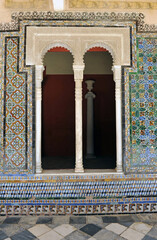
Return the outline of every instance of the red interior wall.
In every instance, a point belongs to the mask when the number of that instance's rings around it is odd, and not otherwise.
[[[42,134],[43,144],[42,148],[43,156],[74,156],[75,152],[75,111],[74,98],[75,100],[74,91],[74,79],[73,75],[45,75],[43,83],[43,94],[42,105],[43,119]],[[96,156],[115,155],[115,91],[113,77],[112,75],[85,75],[83,83],[83,134],[84,155],[86,151],[86,104],[85,95],[87,91],[85,81],[87,79],[93,79],[97,82],[95,82],[93,92],[97,95],[94,101],[95,123],[95,150]]]
[[[42,125],[43,123],[42,130],[42,156],[73,156],[75,151],[75,147],[74,124],[74,80],[73,75],[48,75],[44,77],[43,85],[42,112],[43,119],[42,117]]]
[[[95,93],[96,97],[94,100],[94,140],[95,154],[97,157],[108,156],[115,156],[116,150],[116,143],[115,114],[115,87],[113,79],[113,75],[95,75],[91,74],[93,75],[86,75],[84,76],[83,87],[83,96],[87,92],[85,80],[90,79],[96,80],[95,81],[92,92],[93,91]],[[84,126],[84,155],[86,152],[86,101],[87,100],[83,99],[83,104],[84,108],[83,112]]]

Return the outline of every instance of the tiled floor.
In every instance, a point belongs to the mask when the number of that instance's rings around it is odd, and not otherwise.
[[[0,240],[54,240],[58,240],[62,239],[69,240],[86,240],[84,239],[93,240],[147,240],[157,240],[157,213],[152,214],[146,214],[124,215],[110,215],[102,216],[98,215],[88,216],[51,216],[53,217],[45,216],[21,216],[10,217],[0,216]]]

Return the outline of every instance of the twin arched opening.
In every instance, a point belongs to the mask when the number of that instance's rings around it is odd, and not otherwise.
[[[36,126],[35,133],[35,156],[33,162],[35,159],[36,174],[42,173],[41,154],[41,128],[42,130],[41,121],[41,103],[42,91],[41,85],[43,78],[43,66],[42,59],[48,49],[58,46],[64,47],[71,51],[74,57],[73,66],[75,89],[75,172],[84,172],[82,158],[83,154],[82,137],[82,85],[84,69],[83,55],[92,47],[102,47],[108,50],[111,54],[114,60],[113,67],[113,76],[115,83],[116,113],[116,170],[121,173],[123,171],[122,166],[122,86],[121,81],[122,77],[121,70],[121,66],[130,66],[131,62],[130,61],[130,27],[123,27],[123,28],[116,26],[109,27],[104,25],[100,27],[81,26],[67,27],[63,26],[41,27],[30,26],[27,28],[26,47],[26,65],[35,65],[35,92],[36,96],[35,103],[36,114],[35,125]],[[129,119],[128,112],[125,116]]]
[[[43,169],[74,169],[75,165],[75,152],[77,148],[75,138],[75,92],[73,66],[73,57],[68,48],[68,49],[62,46],[53,46],[48,50],[43,59],[43,62],[45,67],[42,86],[42,165]],[[81,115],[83,116],[83,123],[82,127],[83,131],[83,148],[83,168],[88,169],[115,169],[116,165],[116,144],[115,111],[115,89],[112,71],[112,57],[105,47],[95,45],[88,48],[84,55],[84,62],[85,66],[84,70],[82,88],[83,111]],[[94,83],[92,91],[95,96],[93,107],[93,156],[89,156],[87,147],[89,123],[87,119],[89,117],[87,112],[89,112],[86,96],[89,92],[87,84],[87,80],[94,80]]]

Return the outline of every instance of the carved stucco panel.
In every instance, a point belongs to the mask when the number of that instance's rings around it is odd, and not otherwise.
[[[94,46],[102,46],[108,50],[111,54],[113,58],[115,65],[130,65],[130,37],[129,28],[118,28],[114,27],[110,28],[90,28],[86,27],[82,28],[82,27],[76,28],[78,27],[66,28],[62,27],[56,28],[50,27],[52,28],[46,27],[39,28],[35,27],[27,27],[26,52],[26,63],[29,65],[41,65],[45,54],[48,49],[54,46],[62,46],[67,48],[72,54],[74,58],[74,64],[81,65],[83,64],[83,57],[86,51],[90,48]]]

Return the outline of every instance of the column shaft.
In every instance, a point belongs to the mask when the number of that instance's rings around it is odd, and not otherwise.
[[[93,135],[94,130],[93,113],[93,97],[91,96],[87,98],[87,157],[91,157],[94,156],[94,133]]]
[[[75,88],[75,145],[76,151],[75,168],[75,172],[84,172],[83,165],[83,155],[82,136],[82,87],[83,75],[84,65],[73,65],[74,72]]]
[[[41,90],[41,84],[43,77],[43,69],[44,69],[42,65],[36,65],[36,173],[40,173],[42,172],[41,161],[41,103],[42,97]]]
[[[86,158],[91,158],[95,157],[94,154],[94,114],[93,103],[95,96],[95,95],[92,91],[94,82],[96,81],[92,80],[86,80],[87,87],[88,91],[85,97],[87,100],[87,143]]]
[[[116,143],[117,161],[116,166],[117,172],[122,172],[122,98],[121,81],[121,66],[113,66],[114,75],[115,87],[115,91],[116,109]]]

